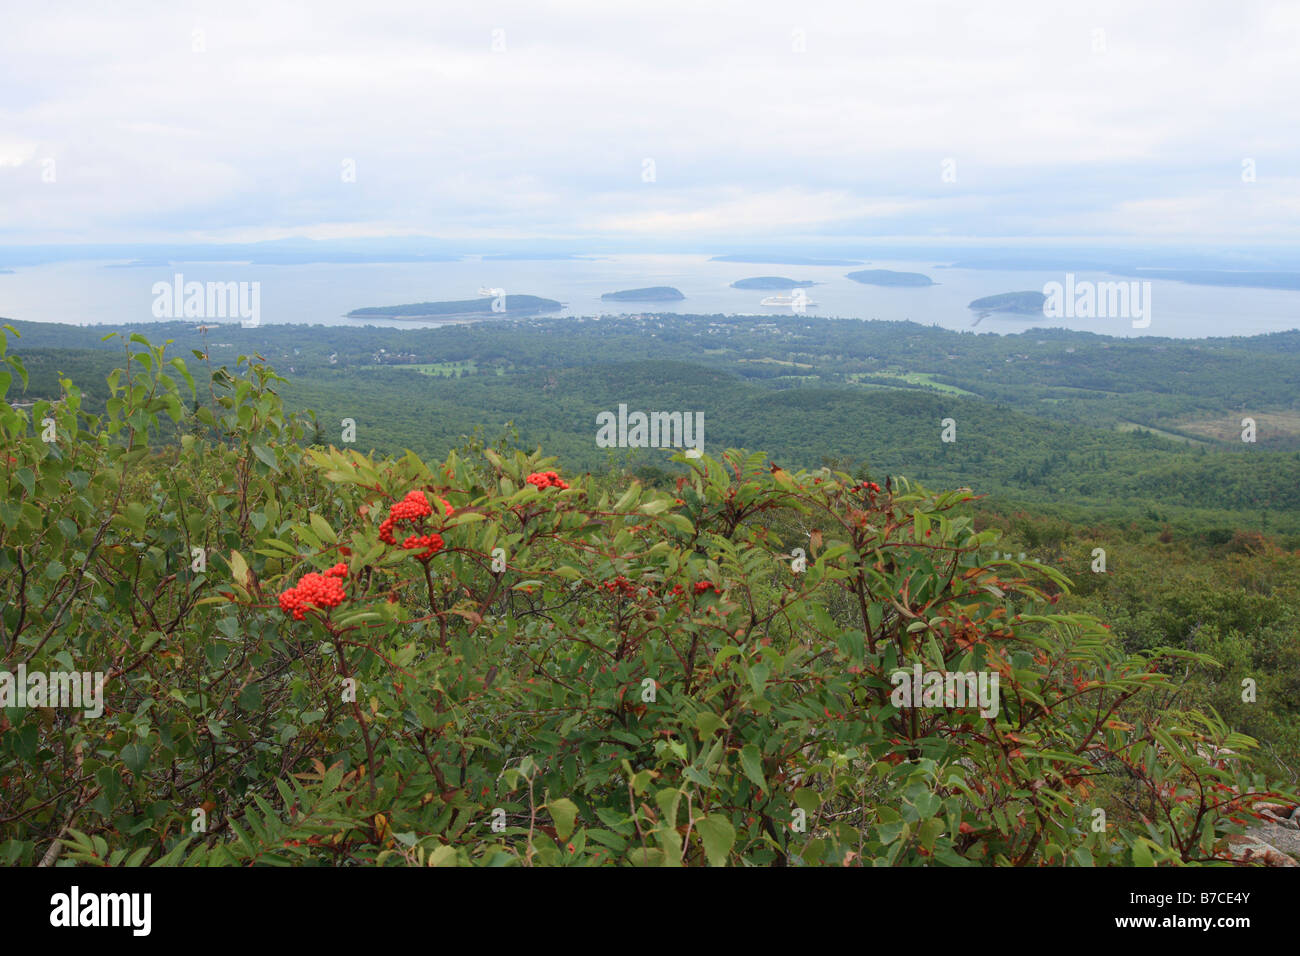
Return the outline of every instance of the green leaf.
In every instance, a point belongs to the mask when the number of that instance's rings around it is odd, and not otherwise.
[[[334,531],[325,519],[313,512],[310,516],[310,523],[313,530],[320,539],[336,545],[338,540]]]
[[[701,711],[695,717],[695,725],[701,741],[707,740],[721,727],[729,726],[724,719],[711,711]]]
[[[1154,861],[1150,850],[1143,839],[1138,838],[1133,841],[1132,850],[1133,865],[1140,867],[1154,867]]]
[[[251,582],[249,569],[246,561],[238,551],[233,550],[229,563],[234,583],[239,587],[246,590]]]
[[[147,766],[150,754],[148,746],[141,742],[137,741],[128,744],[121,750],[121,756],[126,767],[133,773],[137,773]]]
[[[578,811],[576,805],[571,801],[565,798],[548,801],[546,806],[555,824],[557,833],[561,840],[567,840],[573,831],[575,819]]]
[[[925,821],[920,827],[918,833],[918,838],[922,846],[928,851],[932,851],[935,841],[944,830],[944,822],[939,818],[932,818]]]
[[[676,513],[670,513],[662,516],[662,521],[686,535],[691,536],[695,534],[695,528],[688,518],[683,515]]]
[[[888,845],[905,839],[910,831],[908,824],[900,820],[879,823],[876,828],[879,839],[883,844]]]
[[[274,472],[279,471],[277,460],[273,452],[263,445],[255,444],[252,448],[254,455],[263,463]]]
[[[700,835],[706,855],[711,866],[725,866],[729,852],[735,840],[735,829],[729,820],[722,814],[714,813],[696,821],[696,828]]]
[[[749,744],[742,749],[740,755],[741,766],[747,777],[765,792],[767,792],[767,784],[763,773],[761,753],[755,745]]]
[[[427,865],[431,867],[449,867],[458,865],[457,852],[454,846],[446,845],[442,845],[429,854],[427,861]]]

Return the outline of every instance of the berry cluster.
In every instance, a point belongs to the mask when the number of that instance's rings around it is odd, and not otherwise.
[[[722,593],[721,589],[715,584],[706,581],[702,581],[694,583],[694,590],[697,595],[707,592],[711,590],[718,594]]]
[[[279,602],[282,612],[291,614],[295,620],[303,620],[307,609],[311,606],[319,608],[332,608],[338,606],[346,597],[341,579],[345,578],[348,573],[347,565],[340,562],[322,574],[313,572],[304,575],[297,585],[286,590],[279,595]]]
[[[532,484],[540,490],[551,487],[556,487],[564,490],[569,488],[569,484],[561,479],[556,471],[549,471],[545,472],[539,472],[530,474],[526,479],[527,483]]]
[[[406,538],[401,545],[402,549],[413,550],[422,547],[426,549],[415,557],[419,560],[427,561],[437,552],[443,549],[444,545],[443,539],[440,534],[433,533],[422,535],[411,535]]]
[[[633,595],[636,591],[636,586],[628,579],[621,575],[613,579],[604,583],[600,586],[611,593],[620,592],[626,595]]]
[[[881,489],[878,483],[863,481],[861,485],[862,489],[868,489],[873,493],[879,493]]]
[[[433,509],[425,493],[419,490],[413,490],[390,508],[389,516],[380,524],[379,539],[389,545],[398,546],[393,530],[401,520],[418,524],[432,515]],[[427,561],[445,546],[443,539],[438,533],[409,534],[399,546],[406,550],[425,549],[415,557],[422,561]],[[439,498],[445,516],[452,515],[453,507],[444,499]]]

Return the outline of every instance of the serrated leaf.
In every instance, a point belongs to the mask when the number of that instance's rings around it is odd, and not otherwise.
[[[747,777],[765,792],[767,792],[767,785],[763,773],[761,752],[754,744],[748,744],[740,751],[740,760],[742,768]]]
[[[696,821],[695,825],[703,844],[710,866],[724,866],[736,835],[734,827],[723,814],[714,813]]]

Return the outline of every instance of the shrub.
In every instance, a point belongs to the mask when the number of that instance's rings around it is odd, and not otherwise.
[[[282,414],[274,373],[254,358],[207,375],[208,403],[183,403],[180,385],[200,393],[184,362],[133,336],[140,347],[111,378],[105,416],[82,415],[76,386],[27,413],[0,405],[8,495],[0,516],[0,579],[5,669],[101,671],[106,705],[99,718],[62,708],[6,708],[0,721],[0,859],[27,864],[63,852],[81,863],[589,865],[1141,864],[1221,861],[1256,801],[1280,794],[1250,769],[1251,742],[1211,715],[1169,708],[1167,666],[1207,662],[1188,650],[1126,653],[1094,617],[1052,612],[1068,581],[1048,566],[987,558],[999,535],[973,529],[969,491],[934,492],[898,482],[890,491],[830,469],[792,473],[734,449],[716,459],[679,457],[675,487],[570,474],[542,455],[476,446],[435,463],[304,446],[305,423]],[[922,671],[997,676],[997,705],[900,699],[896,673]],[[157,444],[165,415],[182,436],[176,445]],[[43,418],[55,419],[57,440],[41,440]]]

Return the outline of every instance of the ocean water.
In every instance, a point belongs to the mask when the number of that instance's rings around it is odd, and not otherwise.
[[[355,308],[415,302],[477,298],[480,286],[555,299],[565,304],[556,315],[612,315],[645,312],[713,314],[791,314],[791,308],[763,307],[759,301],[773,292],[732,289],[729,283],[748,276],[775,275],[818,283],[805,291],[813,304],[807,314],[850,320],[907,320],[959,330],[1002,333],[1038,327],[1059,327],[1119,336],[1146,335],[1194,338],[1225,335],[1252,335],[1300,327],[1300,291],[1200,286],[1168,281],[1150,282],[1150,325],[1135,329],[1130,318],[1050,318],[993,313],[979,320],[966,306],[974,299],[1009,291],[1042,291],[1046,282],[1065,282],[1065,274],[1056,272],[949,269],[934,261],[873,261],[863,266],[805,266],[714,262],[704,255],[616,255],[568,260],[490,260],[472,256],[456,262],[276,265],[195,262],[160,266],[128,266],[102,261],[63,262],[23,268],[0,276],[0,316],[11,319],[97,325],[155,321],[153,284],[181,273],[186,281],[259,282],[261,323],[427,327],[447,322],[345,317]],[[844,277],[860,267],[925,273],[938,284],[920,288],[866,286]],[[676,286],[687,298],[673,303],[602,303],[601,293],[653,285]],[[1122,277],[1078,271],[1076,281],[1120,281]]]

